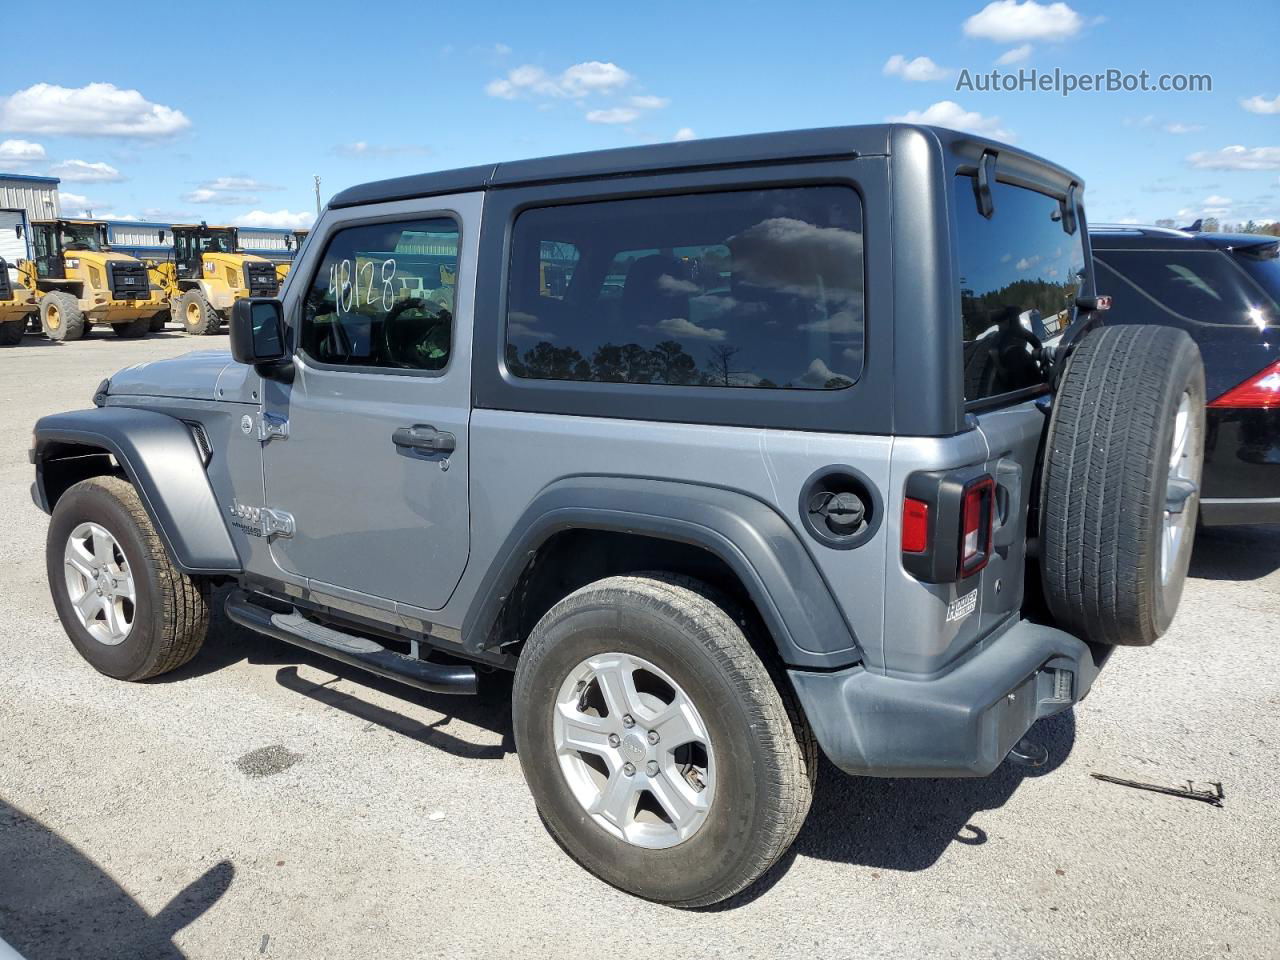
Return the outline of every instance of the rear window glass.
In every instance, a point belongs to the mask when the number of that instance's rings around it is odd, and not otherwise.
[[[858,194],[848,187],[818,186],[606,201],[528,210],[519,216],[514,227],[508,301],[506,359],[511,374],[525,378],[718,387],[837,389],[850,385],[860,375],[863,358],[863,274],[862,213]]]
[[[1211,325],[1253,325],[1261,327],[1278,323],[1276,301],[1256,280],[1266,281],[1265,268],[1280,269],[1275,261],[1251,261],[1217,250],[1185,251],[1157,250],[1112,250],[1096,252],[1095,258],[1103,267],[1098,278],[1099,286],[1115,297],[1115,309],[1121,317],[1129,307],[1128,298],[1138,298],[1173,318]],[[1259,276],[1251,280],[1252,269],[1259,270]]]
[[[1063,228],[1060,201],[1045,194],[999,182],[993,184],[994,215],[989,219],[980,215],[974,195],[974,177],[958,175],[954,182],[964,349],[966,401],[981,400],[1044,383],[1046,369],[1039,357],[1041,345],[1056,340],[1072,320],[1084,270],[1082,230],[1068,235]]]

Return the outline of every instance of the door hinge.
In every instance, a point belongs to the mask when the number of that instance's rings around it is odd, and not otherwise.
[[[289,435],[289,422],[287,418],[263,412],[260,417],[258,425],[258,439],[264,444],[274,439],[287,439]]]
[[[284,537],[292,537],[295,531],[295,522],[293,516],[286,511],[243,504],[236,500],[229,507],[232,526],[250,535],[270,539],[277,536]]]

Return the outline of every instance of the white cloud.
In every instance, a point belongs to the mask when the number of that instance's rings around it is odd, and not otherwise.
[[[43,83],[39,83],[19,91],[0,102],[0,129],[16,132],[81,136],[162,137],[173,135],[189,127],[191,122],[180,110],[147,101],[138,90],[123,90],[110,83],[91,83],[77,89]]]
[[[984,38],[1000,43],[1016,43],[1024,41],[1061,41],[1076,35],[1084,27],[1084,19],[1066,3],[1058,2],[1045,5],[1030,0],[1020,3],[1015,0],[995,0],[964,22],[963,31],[968,36]]]
[[[925,55],[909,60],[901,54],[894,54],[884,64],[882,72],[887,76],[898,76],[907,81],[916,82],[932,82],[944,79],[953,72],[950,68],[941,67]]]
[[[1242,145],[1231,145],[1216,151],[1194,153],[1188,156],[1187,161],[1191,166],[1202,169],[1245,170],[1265,170],[1280,169],[1280,147],[1259,147],[1249,148]]]
[[[126,179],[116,168],[104,162],[88,162],[73,159],[64,161],[54,165],[51,169],[51,174],[67,182],[101,183],[120,182]]]
[[[673,135],[672,140],[678,142],[692,140],[696,138],[696,133],[691,127],[682,127]]]
[[[714,341],[724,341],[726,334],[725,330],[718,328],[703,328],[685,318],[669,318],[661,321],[657,324],[658,329],[673,336],[684,339],[696,339]]]
[[[1239,101],[1242,108],[1249,112],[1259,114],[1280,114],[1280,94],[1271,99],[1258,95]]]
[[[512,52],[512,48],[506,44],[502,43],[496,43],[493,48],[495,54],[499,56],[504,56],[508,55]]]
[[[46,154],[43,145],[22,139],[10,139],[0,142],[0,170],[20,170],[44,159]]]
[[[611,62],[589,61],[574,65],[565,70],[560,79],[561,86],[569,96],[582,96],[590,93],[611,92],[626,86],[633,80],[629,73]]]
[[[1018,271],[1025,271],[1030,269],[1040,262],[1041,256],[1035,255],[1029,258],[1025,257],[1021,258],[1016,262],[1015,267]]]
[[[277,190],[282,188],[249,177],[241,176],[222,176],[200,183],[197,188],[182,196],[184,202],[201,204],[212,203],[237,206],[250,206],[259,202],[257,192]]]
[[[586,113],[586,118],[588,122],[600,124],[623,124],[630,123],[637,119],[640,115],[638,110],[626,107],[612,107],[614,108],[591,110]]]
[[[629,102],[633,107],[644,110],[660,109],[669,105],[670,100],[667,98],[649,95],[637,95],[629,98]]]
[[[356,141],[336,145],[333,149],[333,153],[347,157],[377,157],[401,155],[428,155],[431,151],[429,147],[419,145],[373,144],[364,141]]]
[[[1219,207],[1228,206],[1233,203],[1233,199],[1214,194],[1205,198],[1203,202],[1204,206]]]
[[[93,199],[73,192],[59,190],[60,207],[64,216],[86,216],[90,210],[99,215],[106,210],[111,209],[111,204]]]
[[[998,65],[1008,65],[1025,61],[1029,58],[1033,50],[1032,44],[1022,44],[1007,51],[996,59],[995,63]]]
[[[796,382],[812,387],[822,387],[833,378],[843,376],[833,371],[821,358],[814,358],[810,365],[804,374],[797,378]]]
[[[310,227],[315,218],[314,214],[308,211],[293,212],[286,209],[274,211],[266,211],[255,209],[236,218],[233,222],[236,226],[257,227],[277,227],[294,229]]]
[[[945,100],[934,103],[923,111],[912,110],[903,115],[888,117],[890,121],[933,125],[971,132],[998,139],[1008,141],[1015,139],[1011,132],[1000,127],[999,117],[986,116],[974,111],[967,111],[954,101]]]
[[[1168,133],[1178,135],[1199,132],[1204,129],[1203,125],[1195,124],[1185,124],[1178,122],[1172,122],[1164,125],[1163,130]]]
[[[505,78],[494,79],[484,88],[490,96],[512,100],[532,96],[555,97],[581,97],[596,93],[613,93],[628,85],[633,79],[629,73],[612,62],[589,61],[573,65],[554,78],[539,66],[527,64],[510,69]]]

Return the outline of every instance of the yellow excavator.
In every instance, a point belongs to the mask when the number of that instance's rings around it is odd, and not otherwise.
[[[172,227],[174,251],[171,259],[158,263],[152,270],[168,296],[172,316],[188,335],[208,335],[217,332],[229,318],[235,300],[253,296],[275,296],[279,288],[275,265],[265,258],[242,252],[238,245],[238,230],[230,226],[211,226],[203,222],[199,224],[179,224]]]
[[[107,227],[104,221],[65,219],[31,221],[34,259],[19,263],[19,284],[37,297],[40,322],[45,335],[56,342],[80,339],[93,323],[110,325],[118,337],[138,338],[150,333],[152,318],[166,308],[165,293],[152,284],[146,265],[134,257],[111,251],[107,243]]]

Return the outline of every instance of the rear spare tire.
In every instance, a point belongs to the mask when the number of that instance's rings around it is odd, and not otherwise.
[[[1046,601],[1054,618],[1062,627],[1091,641],[1104,644],[1149,645],[1162,635],[1173,619],[1184,586],[1196,523],[1204,445],[1204,373],[1198,348],[1184,331],[1158,326],[1115,326],[1089,332],[1071,354],[1055,397],[1047,435],[1040,504],[1041,568]]]

